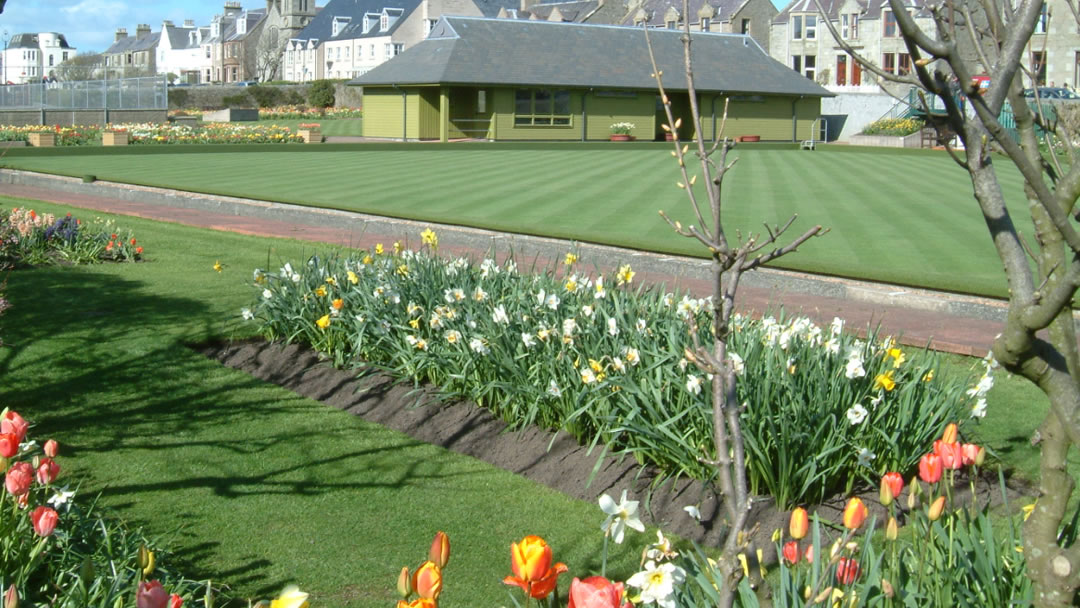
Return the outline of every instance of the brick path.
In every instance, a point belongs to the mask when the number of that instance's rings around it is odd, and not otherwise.
[[[916,290],[772,271],[772,287],[753,286],[748,280],[740,287],[737,306],[745,312],[777,311],[782,306],[787,313],[801,312],[821,323],[828,323],[835,316],[843,318],[851,329],[880,324],[883,334],[901,335],[901,341],[914,346],[932,345],[936,349],[968,355],[984,356],[1002,323],[985,317],[1001,314],[1001,303],[983,300],[978,310],[968,314],[942,311],[935,302],[960,299],[955,295],[924,292],[920,299],[914,301],[909,295]],[[365,228],[358,232],[355,226],[318,225],[318,221],[298,221],[295,215],[277,217],[262,203],[256,203],[241,215],[171,204],[124,199],[113,196],[66,191],[46,186],[0,183],[0,193],[11,196],[54,202],[90,209],[219,230],[262,236],[281,237],[366,248],[378,242],[390,243],[401,238],[401,232]],[[653,263],[637,275],[640,280],[663,282],[672,287],[687,288],[702,295],[709,292],[707,281],[662,271],[669,257],[640,252],[621,252],[622,261],[633,257],[635,268],[650,257]],[[440,229],[441,252],[482,256],[487,249],[479,239],[457,240],[445,236],[452,226]],[[822,289],[791,288],[792,281],[824,285],[843,283],[847,293],[870,293],[868,297],[834,297],[814,292]],[[557,250],[549,246],[547,258],[555,258],[576,245],[556,242]],[[611,267],[601,262],[596,265],[605,271]],[[582,256],[591,266],[597,260]],[[326,212],[311,210],[312,215]]]

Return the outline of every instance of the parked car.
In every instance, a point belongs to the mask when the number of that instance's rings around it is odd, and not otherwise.
[[[1038,87],[1038,95],[1040,99],[1051,100],[1080,100],[1080,95],[1067,88],[1059,87]],[[1030,99],[1035,99],[1035,89],[1025,89],[1023,92],[1024,97]]]
[[[233,83],[236,86],[246,87],[249,86],[254,86],[258,85],[258,81],[250,80],[248,81],[240,81]]]

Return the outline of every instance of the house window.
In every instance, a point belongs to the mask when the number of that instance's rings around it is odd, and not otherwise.
[[[844,39],[858,39],[858,13],[841,14],[841,37]]]
[[[798,55],[792,55],[792,67],[794,71],[801,73],[802,71],[802,56]]]
[[[351,47],[345,47],[344,50],[345,51],[344,54],[346,59],[348,59],[350,55],[350,51]]]
[[[711,23],[711,19],[707,17],[701,17],[701,31],[706,32],[710,32]]]
[[[1047,33],[1049,15],[1047,3],[1043,3],[1041,9],[1040,15],[1038,19],[1033,34],[1043,34]]]
[[[486,90],[479,90],[477,100],[477,114],[486,114]]]
[[[206,45],[205,50],[205,55],[206,59],[211,57],[211,47]]]
[[[1045,86],[1047,69],[1046,64],[1046,51],[1033,51],[1031,54],[1031,70],[1035,82],[1035,86]]]
[[[894,74],[896,67],[895,63],[896,53],[885,53],[883,56],[882,64],[882,68],[886,73]]]
[[[745,35],[751,35],[751,20],[748,18],[743,18],[741,21],[741,33]]]
[[[816,15],[805,15],[805,39],[810,40],[816,39]]]
[[[393,49],[393,44],[389,43],[384,44],[385,53],[385,57],[388,58],[392,57]]]
[[[666,24],[667,29],[671,29],[672,30],[677,29],[677,21],[671,20],[672,21],[667,21]]]
[[[899,53],[898,56],[897,65],[898,71],[900,75],[906,75],[910,74],[912,65],[911,64],[911,58],[909,53]]]
[[[69,53],[66,51],[62,53],[62,61],[67,61],[69,58]]]
[[[803,60],[804,66],[804,74],[809,80],[814,80],[816,76],[816,56],[812,55],[806,55]]]
[[[403,43],[394,43],[393,46],[393,55],[397,55],[403,52]]]
[[[883,36],[889,38],[894,38],[898,36],[898,26],[895,14],[891,11],[883,11]]]
[[[380,31],[386,31],[389,27],[389,19],[388,14],[384,12],[380,17]]]
[[[369,54],[370,58],[375,58],[376,53],[374,44],[369,45]]]
[[[571,125],[570,106],[570,93],[564,90],[532,89],[518,89],[515,94],[515,113],[514,122],[515,126],[567,126]]]
[[[891,74],[906,75],[911,72],[911,62],[910,55],[906,53],[883,53],[882,69]]]
[[[835,84],[839,86],[845,86],[847,83],[847,54],[841,54],[836,56],[836,77]]]
[[[54,65],[54,56],[51,54],[50,53],[48,64],[50,67]]]
[[[802,15],[793,15],[792,18],[792,40],[798,40],[802,39],[803,33],[803,24]]]

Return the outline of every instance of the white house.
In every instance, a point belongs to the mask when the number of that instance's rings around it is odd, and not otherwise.
[[[76,49],[70,46],[63,34],[52,32],[24,33],[14,35],[2,52],[2,82],[18,84],[33,82],[40,82],[44,78],[52,77],[62,79],[63,75],[57,69],[60,64],[76,56]]]
[[[186,20],[181,27],[167,20],[162,23],[161,35],[157,48],[157,71],[161,74],[174,74],[179,81],[194,83],[199,82],[200,75],[212,65],[202,49],[203,38],[208,37],[209,29],[196,27],[193,20]]]

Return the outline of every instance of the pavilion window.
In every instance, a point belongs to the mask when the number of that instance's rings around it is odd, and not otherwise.
[[[514,122],[515,126],[567,126],[571,125],[570,95],[568,91],[562,90],[538,89],[520,89],[515,92],[515,113]]]

